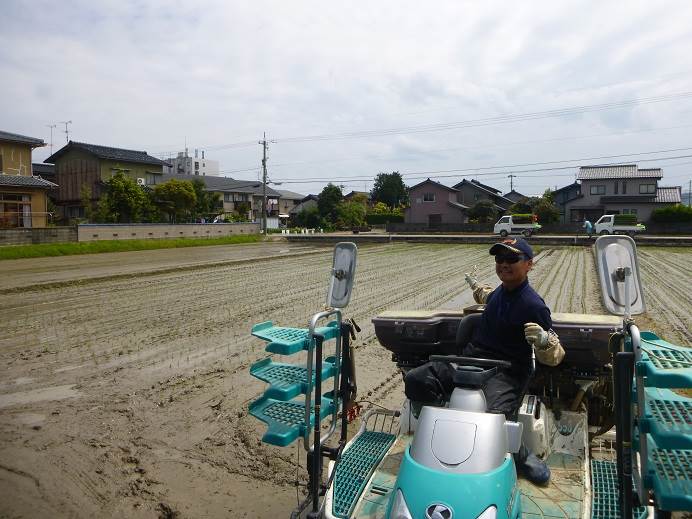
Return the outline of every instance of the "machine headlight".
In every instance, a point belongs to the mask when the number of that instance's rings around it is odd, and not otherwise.
[[[390,515],[390,519],[413,519],[413,518],[409,510],[401,490],[397,489],[396,493],[391,510]]]
[[[494,506],[490,506],[480,515],[479,515],[477,519],[496,519],[497,515],[497,508]]]

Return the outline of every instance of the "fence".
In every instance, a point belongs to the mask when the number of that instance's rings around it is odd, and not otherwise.
[[[206,238],[221,237],[242,234],[257,234],[260,230],[260,223],[221,223],[217,224],[79,224],[78,229],[78,241],[82,242],[104,240],[154,239],[171,238]]]
[[[74,242],[78,241],[78,235],[76,226],[65,226],[63,227],[25,228],[20,228],[0,229],[0,246],[9,245],[25,245],[51,243],[57,243]]]
[[[425,223],[387,223],[386,232],[403,234],[410,233],[473,233],[492,234],[494,224],[442,224],[432,227]],[[692,223],[663,223],[647,222],[645,234],[660,235],[692,235]],[[585,235],[582,223],[556,223],[554,224],[543,224],[538,234],[543,235],[559,234],[568,235]]]

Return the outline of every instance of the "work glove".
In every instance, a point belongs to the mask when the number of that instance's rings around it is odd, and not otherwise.
[[[524,324],[525,337],[527,342],[538,350],[544,350],[548,348],[549,344],[548,340],[549,338],[548,333],[539,325],[532,322]]]
[[[465,276],[465,280],[472,290],[474,290],[478,285],[478,280],[473,275],[469,273],[465,273],[464,278]]]

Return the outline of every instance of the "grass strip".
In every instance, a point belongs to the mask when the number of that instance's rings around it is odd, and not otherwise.
[[[262,240],[262,236],[258,234],[251,234],[212,238],[185,238],[130,240],[108,240],[88,242],[79,242],[10,246],[0,247],[0,260],[74,255],[161,249],[219,245],[255,243]]]

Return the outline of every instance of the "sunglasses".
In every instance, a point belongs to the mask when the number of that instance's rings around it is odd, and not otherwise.
[[[516,255],[495,255],[495,260],[496,264],[506,263],[509,264],[514,264],[524,259],[524,255]]]

